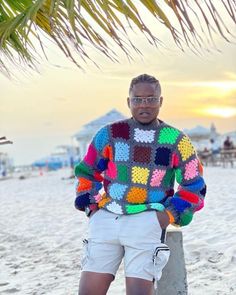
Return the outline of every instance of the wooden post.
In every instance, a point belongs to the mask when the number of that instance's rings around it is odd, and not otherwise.
[[[156,295],[188,295],[187,288],[187,277],[185,263],[183,247],[183,242],[182,231],[173,229],[167,231],[167,236],[166,243],[170,249],[170,257],[168,262],[166,266],[163,271],[161,279],[158,283],[158,287]]]

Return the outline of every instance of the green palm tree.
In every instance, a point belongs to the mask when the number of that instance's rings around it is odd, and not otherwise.
[[[164,0],[160,1],[146,0],[70,0],[0,0],[0,68],[3,73],[11,75],[11,62],[15,65],[24,67],[26,65],[34,68],[40,56],[37,49],[37,40],[45,56],[45,36],[57,44],[67,57],[79,66],[74,56],[77,51],[84,60],[89,59],[86,45],[91,45],[114,61],[117,57],[113,47],[115,42],[130,58],[133,50],[140,52],[129,37],[129,29],[138,29],[145,35],[151,44],[157,45],[162,42],[153,34],[153,30],[146,25],[141,17],[140,8],[145,7],[147,17],[154,16],[171,35],[177,46],[182,50],[187,46],[194,50],[204,48],[206,43],[213,42],[212,33],[217,33],[228,42],[232,34],[224,22],[230,19],[236,25],[236,0],[230,0]],[[177,29],[173,24],[177,22]]]

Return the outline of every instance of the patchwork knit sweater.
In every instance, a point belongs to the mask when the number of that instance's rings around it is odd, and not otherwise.
[[[182,226],[189,224],[192,220],[193,214],[204,206],[204,199],[206,188],[202,175],[202,166],[188,137],[181,131],[159,120],[147,125],[143,125],[132,118],[125,120],[119,121],[101,128],[94,137],[83,160],[75,167],[76,185],[76,196],[75,205],[77,209],[82,210],[90,204],[98,203],[98,207],[119,214],[132,214],[150,210],[167,211],[173,223]],[[175,179],[179,185],[176,192],[174,192]],[[104,192],[100,193],[103,187]]]

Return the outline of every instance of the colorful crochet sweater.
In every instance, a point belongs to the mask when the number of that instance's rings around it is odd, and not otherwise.
[[[202,175],[202,166],[188,137],[181,131],[159,120],[147,125],[143,125],[132,118],[125,120],[119,121],[101,128],[94,137],[83,160],[75,167],[76,185],[76,196],[75,205],[77,209],[82,210],[90,204],[97,203],[99,207],[118,214],[132,214],[150,210],[166,211],[171,218],[172,223],[183,226],[191,222],[194,212],[200,210],[204,205],[204,199],[206,188]],[[175,193],[174,189],[175,178],[179,186]],[[99,191],[104,187],[104,192]]]

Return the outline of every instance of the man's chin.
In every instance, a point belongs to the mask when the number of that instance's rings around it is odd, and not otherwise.
[[[144,125],[152,123],[156,118],[135,118],[138,122]]]

